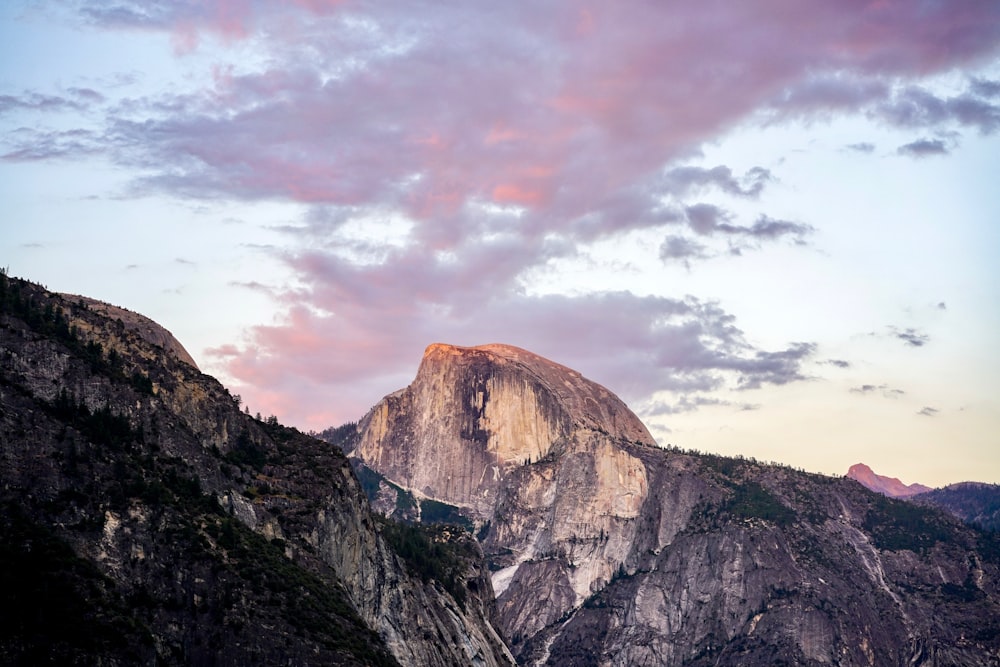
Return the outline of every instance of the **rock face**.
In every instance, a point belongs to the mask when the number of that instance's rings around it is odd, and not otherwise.
[[[656,447],[644,425],[608,390],[569,369],[515,347],[500,345],[465,348],[436,344],[427,348],[414,383],[385,399],[361,422],[362,437],[354,453],[372,468],[415,494],[459,507],[481,525],[491,524],[489,543],[511,552],[494,562],[504,566],[493,578],[505,627],[534,634],[577,605],[612,578],[635,538],[636,519],[649,493],[648,471],[640,458],[620,445],[631,442],[637,450]],[[536,586],[538,578],[557,583],[552,595],[523,605],[518,591]]]
[[[197,364],[180,342],[166,329],[152,320],[142,315],[89,297],[77,295],[60,295],[65,299],[80,304],[84,304],[91,310],[101,314],[114,321],[121,321],[125,329],[137,334],[148,343],[161,348],[172,354],[185,363],[197,368]]]
[[[0,272],[0,587],[4,592],[0,645],[5,664],[322,665],[502,666],[514,662],[491,622],[497,613],[479,545],[466,536],[409,534],[374,516],[346,458],[334,447],[276,423],[252,419],[217,381],[201,373],[143,318],[128,319],[105,305],[76,297],[65,298]],[[405,548],[418,537],[437,556],[435,561]]]
[[[371,470],[370,494],[385,511],[424,516],[444,502],[469,517],[489,561],[503,629],[521,665],[990,665],[1000,660],[1000,546],[994,536],[970,529],[944,513],[876,495],[852,480],[822,477],[768,464],[658,448],[637,418],[610,392],[570,370],[525,351],[502,345],[467,348],[431,345],[412,385],[385,398],[359,424],[353,455]]]
[[[366,417],[356,454],[378,471],[415,492],[467,509],[475,517],[484,521],[492,515],[504,477],[522,465],[569,453],[582,438],[608,451],[595,483],[602,485],[605,502],[618,503],[622,512],[634,511],[647,490],[639,468],[624,453],[609,447],[611,441],[626,440],[655,445],[647,430],[615,395],[571,370],[513,346],[492,345],[470,348],[436,344],[427,347],[415,381],[408,388],[387,397]],[[622,495],[624,484],[634,500],[610,499]],[[456,458],[456,447],[460,447],[461,455]]]
[[[897,478],[892,478],[874,473],[870,467],[862,463],[851,465],[846,477],[856,480],[868,489],[892,498],[905,498],[933,490],[929,487],[918,483],[906,485]]]

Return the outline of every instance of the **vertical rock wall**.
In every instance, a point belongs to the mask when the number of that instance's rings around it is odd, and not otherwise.
[[[354,454],[385,477],[417,494],[464,508],[478,521],[490,523],[486,546],[496,552],[494,582],[504,626],[526,633],[536,631],[579,604],[607,582],[624,563],[635,537],[636,521],[649,491],[646,464],[625,447],[652,448],[655,444],[645,427],[614,394],[567,368],[515,347],[499,345],[465,348],[437,344],[428,347],[413,384],[381,401],[360,424],[362,435]],[[556,583],[547,594],[526,605],[523,597],[542,580]]]

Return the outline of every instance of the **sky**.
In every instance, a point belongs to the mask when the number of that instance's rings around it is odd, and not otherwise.
[[[147,315],[172,331],[200,365],[256,411],[309,431],[357,420],[382,397],[411,382],[427,344],[511,343],[573,368],[622,396],[662,445],[752,457],[837,476],[859,461],[907,483],[1000,482],[1000,5],[992,0],[781,0],[676,2],[305,0],[11,0],[0,7],[0,267],[57,291],[88,295]]]

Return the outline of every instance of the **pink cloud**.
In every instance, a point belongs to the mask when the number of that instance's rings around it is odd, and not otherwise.
[[[493,189],[492,196],[493,200],[499,203],[509,203],[527,206],[536,206],[542,203],[543,199],[543,195],[541,191],[515,184],[506,183],[497,185]]]
[[[214,0],[206,2],[178,2],[171,0],[150,0],[141,2],[110,0],[90,0],[80,10],[80,14],[101,27],[170,31],[175,50],[181,56],[198,48],[202,32],[218,36],[225,44],[248,38],[259,25],[287,27],[294,23],[301,23],[309,17],[313,18],[332,15],[339,11],[344,0]],[[296,9],[304,9],[306,16],[296,16]]]
[[[660,387],[686,391],[706,391],[726,385],[736,387],[803,380],[800,364],[813,354],[809,346],[793,345],[778,351],[761,351],[748,344],[723,310],[696,300],[676,300],[612,293],[577,299],[556,296],[537,298],[511,296],[448,310],[424,298],[411,308],[367,309],[361,314],[346,310],[328,317],[303,312],[281,325],[255,328],[252,343],[239,355],[220,354],[216,357],[241,384],[236,387],[252,411],[259,410],[314,430],[360,417],[384,394],[411,381],[426,343],[441,340],[466,346],[501,341],[529,348],[580,370],[629,399],[637,399]],[[289,339],[291,328],[308,342],[304,347]],[[309,347],[313,341],[325,341],[320,355]],[[280,350],[280,354],[261,353]]]
[[[338,7],[309,5],[310,12],[322,11],[323,28],[307,33],[315,54],[352,49],[364,62],[353,76],[325,81],[317,72],[338,63],[331,57],[276,65],[266,72],[224,77],[203,101],[201,114],[182,113],[148,121],[121,141],[159,150],[166,165],[193,158],[150,182],[165,188],[251,198],[281,197],[299,201],[356,204],[396,198],[415,202],[410,214],[432,220],[440,213],[439,201],[454,213],[463,202],[486,196],[572,218],[595,209],[618,189],[643,178],[759,108],[772,108],[779,116],[842,111],[889,99],[884,78],[951,66],[996,50],[981,39],[983,32],[998,36],[996,10],[981,3],[977,12],[906,4],[802,3],[791,10],[781,2],[746,6],[708,2],[682,5],[601,6],[587,9],[586,35],[565,28],[581,22],[579,10],[554,4],[535,15],[522,8],[493,9],[488,17],[467,8],[443,8],[419,18],[393,3],[366,9],[381,32],[358,34],[339,21]],[[261,24],[285,10],[268,3],[241,3],[207,8],[192,18],[232,35]],[[385,56],[382,38],[421,33],[399,57]],[[521,164],[545,164],[552,171],[547,183],[526,182]],[[290,45],[271,42],[277,54]],[[958,113],[985,115],[989,108]],[[284,33],[263,33],[276,41]]]
[[[261,48],[260,71],[220,68],[210,88],[181,96],[139,100],[110,111],[104,135],[75,138],[39,135],[11,148],[4,159],[39,159],[96,149],[145,174],[135,189],[188,197],[296,201],[312,208],[284,257],[302,286],[283,295],[285,321],[252,330],[249,345],[217,350],[219,363],[284,418],[319,428],[319,419],[350,419],[410,375],[425,344],[435,340],[466,344],[500,341],[524,345],[636,394],[662,387],[709,389],[723,383],[743,388],[802,379],[798,364],[812,352],[806,344],[765,351],[748,345],[729,316],[710,304],[646,299],[623,294],[554,298],[525,297],[525,276],[555,258],[572,256],[581,244],[632,229],[670,226],[659,252],[665,260],[709,258],[711,237],[755,245],[804,236],[809,226],[758,215],[750,222],[691,198],[706,189],[753,203],[773,175],[759,166],[740,176],[724,165],[704,170],[678,166],[704,143],[739,125],[857,114],[928,132],[971,128],[988,133],[1000,128],[1000,113],[989,82],[974,82],[966,94],[942,100],[920,88],[924,77],[994,58],[1000,53],[1000,4],[994,2],[820,1],[596,3],[369,3],[237,1],[211,3],[87,3],[86,15],[106,28],[153,29],[174,35],[179,49],[194,49],[205,32],[230,42],[252,37]],[[405,215],[414,226],[405,240],[344,240],[341,225],[387,211]],[[482,206],[488,202],[517,205],[516,215]],[[636,380],[619,377],[617,368],[640,369]],[[660,332],[654,325],[664,317],[678,318]],[[363,250],[368,260],[345,259]]]

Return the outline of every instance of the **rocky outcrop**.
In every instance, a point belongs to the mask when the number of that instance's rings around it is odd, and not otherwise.
[[[162,348],[183,362],[197,368],[197,364],[180,342],[165,328],[149,318],[135,312],[85,296],[64,294],[59,296],[70,302],[85,305],[88,309],[96,312],[115,322],[121,322],[125,330],[136,333],[144,340],[156,347]]]
[[[897,478],[893,478],[877,474],[866,464],[859,463],[851,466],[848,470],[847,477],[856,480],[868,489],[892,498],[905,498],[929,491],[931,487],[916,483],[906,485]]]
[[[390,525],[373,515],[347,460],[339,450],[271,420],[259,421],[240,411],[237,401],[217,381],[201,373],[140,318],[130,319],[104,305],[76,297],[66,298],[0,273],[0,564],[5,592],[0,654],[14,664],[315,665],[509,665],[514,662],[490,621],[497,611],[479,547],[466,537],[434,533],[435,552],[448,560],[447,581],[407,560],[390,539]]]
[[[989,535],[970,530],[943,513],[873,494],[852,480],[819,476],[772,465],[657,447],[637,418],[610,392],[573,371],[516,348],[498,345],[471,348],[431,345],[412,385],[385,398],[361,422],[353,455],[377,473],[370,493],[385,510],[422,518],[433,503],[450,503],[470,518],[490,564],[501,624],[520,664],[529,665],[905,665],[988,665],[1000,660],[1000,545]]]

